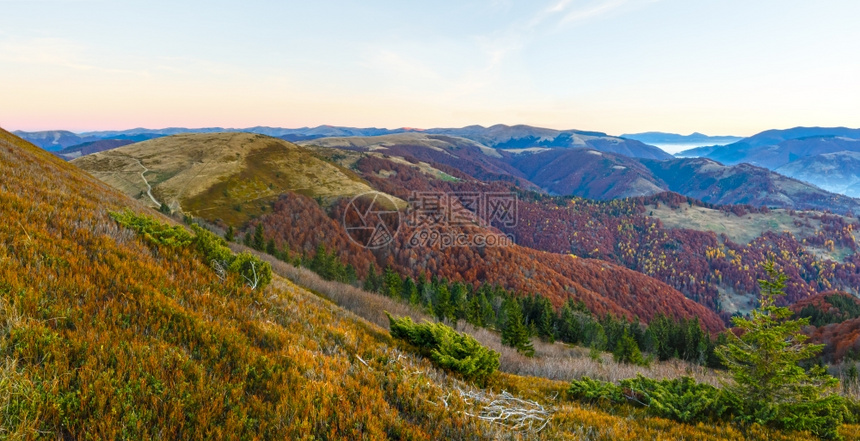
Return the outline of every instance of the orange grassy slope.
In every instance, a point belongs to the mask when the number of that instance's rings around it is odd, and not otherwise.
[[[743,439],[742,433],[728,426],[703,427],[676,424],[626,409],[584,408],[564,400],[565,383],[499,374],[490,379],[493,393],[503,389],[557,408],[551,423],[539,434],[514,432],[471,416],[482,410],[459,396],[456,389],[471,387],[431,366],[391,340],[386,332],[278,277],[264,292],[222,283],[206,264],[189,251],[151,247],[110,219],[107,212],[128,206],[139,213],[146,209],[46,153],[0,129],[0,354],[0,439],[418,439]],[[806,439],[802,436],[753,431],[747,439]],[[848,426],[843,433],[850,436],[857,428]]]
[[[264,293],[222,285],[207,266],[188,252],[151,248],[108,218],[108,212],[128,205],[141,212],[144,208],[60,160],[0,131],[0,350],[8,362],[2,378],[15,383],[17,393],[1,397],[3,436],[10,427],[25,437],[92,439],[376,439],[391,437],[407,439],[461,438],[489,433],[490,426],[426,403],[442,394],[441,385],[447,378],[407,377],[406,372],[429,369],[423,361],[403,358],[382,330],[369,327],[280,278]]]

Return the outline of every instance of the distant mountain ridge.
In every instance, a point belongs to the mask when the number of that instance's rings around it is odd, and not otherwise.
[[[42,131],[34,132],[14,131],[12,133],[45,150],[53,152],[75,145],[98,140],[99,138],[89,136],[79,135],[69,131],[61,130],[55,130],[51,131]]]
[[[860,181],[860,165],[852,153],[860,153],[860,130],[842,127],[796,127],[788,130],[768,130],[725,146],[701,147],[680,152],[675,156],[684,157],[704,157],[729,165],[746,163],[776,171],[787,176],[805,181],[824,189],[851,196],[860,195],[855,185]]]
[[[467,139],[494,149],[559,148],[592,147],[602,151],[652,159],[670,159],[672,156],[658,148],[638,141],[613,137],[600,132],[577,130],[560,130],[521,125],[510,126],[499,124],[488,127],[476,125],[459,128],[437,128],[425,129],[403,128],[391,129],[370,127],[366,128],[343,127],[326,125],[293,129],[261,126],[240,129],[232,128],[212,127],[191,129],[178,127],[159,129],[138,128],[119,131],[96,131],[77,134],[66,131],[40,132],[16,132],[17,135],[49,151],[56,151],[82,143],[108,139],[125,139],[140,141],[179,134],[194,133],[224,133],[247,132],[280,138],[292,142],[337,137],[369,137],[409,133],[452,136]]]
[[[841,151],[843,146],[827,146],[822,144],[837,143],[853,140],[860,140],[860,129],[854,129],[842,127],[796,127],[791,129],[779,130],[767,130],[724,146],[714,147],[701,147],[680,152],[677,156],[704,156],[728,164],[747,162],[757,165],[773,167],[774,162],[766,162],[765,158],[775,153],[780,154],[785,153],[783,162],[775,166],[778,167],[801,157],[813,156],[817,154]],[[796,156],[789,159],[788,153]]]
[[[71,160],[83,156],[117,148],[137,142],[129,139],[104,139],[106,140],[90,141],[68,147],[54,153],[58,156],[67,160]]]
[[[689,135],[683,135],[672,133],[653,131],[639,133],[623,134],[619,137],[623,138],[637,140],[649,144],[687,144],[698,143],[710,145],[719,145],[732,143],[743,139],[742,137],[732,136],[711,136],[696,132]]]
[[[839,152],[822,154],[796,160],[776,169],[778,173],[808,182],[813,182],[822,189],[856,198],[860,197],[860,151],[841,151]]]
[[[800,181],[788,178],[764,168],[745,165],[725,166],[709,159],[656,159],[647,157],[647,150],[638,158],[617,153],[606,147],[604,138],[591,138],[577,148],[542,147],[521,149],[494,149],[478,142],[450,135],[434,135],[422,132],[366,137],[325,138],[300,142],[301,145],[338,149],[348,149],[403,158],[407,160],[443,164],[474,178],[485,181],[506,181],[526,189],[539,189],[551,195],[576,196],[599,200],[646,196],[672,191],[711,203],[725,205],[738,204],[807,210],[831,210],[838,213],[859,212],[860,201],[825,191]]]

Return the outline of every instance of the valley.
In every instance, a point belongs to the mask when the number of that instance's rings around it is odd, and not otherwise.
[[[560,194],[574,191],[562,182],[589,182],[560,172],[558,164],[576,164],[589,173],[604,167],[614,172],[587,186],[613,188],[633,169],[644,180],[665,165],[586,148],[554,148],[526,153],[491,148],[465,138],[409,133],[365,138],[319,138],[296,145],[255,133],[177,134],[85,155],[67,165],[46,155],[44,167],[64,166],[73,177],[77,166],[125,194],[110,195],[110,204],[148,211],[165,202],[163,212],[197,222],[221,234],[235,234],[234,253],[251,251],[274,268],[274,278],[264,297],[252,297],[261,305],[238,326],[254,341],[287,341],[310,331],[313,343],[285,356],[308,356],[336,376],[356,377],[349,390],[380,384],[360,372],[366,368],[385,376],[414,371],[434,380],[417,395],[432,403],[445,394],[449,407],[410,404],[408,412],[422,412],[447,422],[432,427],[421,417],[407,424],[357,413],[338,425],[354,421],[445,437],[466,433],[562,439],[586,428],[613,438],[614,428],[584,422],[578,402],[559,399],[572,379],[586,377],[614,383],[641,375],[652,378],[679,378],[692,374],[700,383],[720,386],[725,374],[708,366],[715,360],[713,338],[726,329],[730,313],[746,313],[756,307],[756,285],[764,259],[773,257],[788,274],[788,304],[837,289],[851,292],[857,277],[853,218],[812,211],[710,203],[662,191],[612,196],[605,200],[548,194],[544,189],[551,182]],[[467,396],[453,397],[449,392],[476,386],[419,358],[381,365],[374,359],[394,353],[400,361],[407,353],[385,333],[388,323],[381,311],[449,323],[500,355],[500,367],[481,393],[499,397],[503,390],[552,408],[552,423],[508,432],[513,425],[482,425],[479,419],[449,419],[450,405],[463,410],[478,404]],[[440,226],[446,232],[466,235],[504,233],[514,236],[516,245],[498,248],[477,246],[445,248],[407,243],[416,227],[403,223],[392,243],[375,251],[361,247],[342,229],[348,203],[354,195],[376,191],[391,197],[405,216],[416,191],[466,195],[471,192],[510,193],[517,196],[518,223],[485,222],[476,212],[466,211],[467,224]],[[650,417],[624,405],[611,413],[592,408],[587,418],[624,418],[631,434],[724,439],[740,437],[729,424],[706,433],[687,425],[654,426]],[[658,322],[700,331],[701,347],[664,354],[654,342]],[[634,343],[652,358],[646,367],[619,361],[600,351],[613,348],[628,331],[636,335]],[[505,342],[512,307],[521,309],[534,354]],[[834,331],[812,331],[815,341],[854,343],[850,317]],[[73,433],[81,429],[57,423],[50,414],[29,417],[31,427],[57,427]],[[383,414],[391,403],[411,402],[392,389],[375,401]],[[264,311],[319,311],[297,328],[293,316]],[[827,360],[840,367],[853,352],[830,347]],[[17,150],[18,162],[32,154],[24,143],[9,138]],[[161,429],[185,433],[177,421],[160,420]],[[189,259],[188,255],[157,252],[154,259]],[[267,346],[255,346],[271,357],[285,357]],[[301,407],[295,396],[280,394],[280,398]],[[81,422],[100,414],[95,411],[75,417]],[[228,428],[232,422],[215,418],[213,425]],[[332,377],[324,374],[316,380],[328,385]],[[330,323],[322,335],[316,321]],[[338,434],[358,433],[339,425]],[[766,431],[767,438],[792,435]],[[243,408],[253,416],[263,408]],[[186,297],[183,303],[196,304],[196,297]],[[346,331],[354,343],[342,343]],[[414,384],[404,379],[396,388]],[[212,272],[202,264],[195,271]],[[320,420],[312,413],[307,422]]]

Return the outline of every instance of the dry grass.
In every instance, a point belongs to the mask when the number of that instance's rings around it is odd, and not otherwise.
[[[772,231],[779,232],[788,231],[799,237],[804,237],[814,234],[820,226],[820,222],[812,218],[801,219],[797,216],[793,216],[783,209],[772,210],[768,213],[752,213],[740,216],[704,207],[691,207],[684,204],[675,210],[665,204],[661,204],[659,208],[652,206],[646,206],[646,210],[654,217],[659,218],[667,228],[683,228],[704,231],[712,231],[717,234],[726,234],[733,242],[741,244],[748,243],[766,231]],[[794,224],[795,219],[805,222],[809,221],[811,227],[799,227]]]
[[[9,440],[20,440],[29,439],[37,435],[37,418],[25,409],[33,407],[29,404],[32,399],[33,393],[33,384],[20,371],[17,360],[8,357],[0,363],[0,439]],[[26,320],[17,310],[9,305],[4,299],[0,297],[0,350],[4,349],[7,344],[9,334]]]
[[[153,188],[153,193],[159,201],[168,203],[172,208],[210,220],[221,219],[232,224],[238,224],[261,212],[261,208],[285,192],[292,191],[314,197],[330,198],[355,195],[373,190],[355,174],[337,165],[322,160],[311,151],[279,139],[249,133],[209,133],[205,134],[185,134],[155,139],[75,159],[74,164],[129,195],[154,205],[145,194],[147,187],[140,174],[146,167],[145,178]]]

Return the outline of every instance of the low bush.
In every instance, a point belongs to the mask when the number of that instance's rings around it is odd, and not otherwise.
[[[592,378],[586,376],[578,380],[573,380],[568,390],[570,397],[581,401],[590,402],[605,402],[620,403],[625,401],[625,397],[620,387],[614,383],[591,379]]]
[[[732,396],[713,386],[697,382],[690,377],[659,381],[640,376],[635,378],[623,380],[616,384],[591,379],[587,377],[572,382],[567,392],[573,398],[587,402],[606,401],[617,403],[628,402],[632,404],[646,407],[648,412],[653,415],[685,423],[693,423],[724,420],[729,417],[734,406],[734,400]]]
[[[173,226],[159,221],[149,216],[139,215],[127,209],[121,212],[111,212],[110,216],[120,224],[135,231],[147,242],[153,245],[175,248],[193,247],[221,278],[225,278],[228,271],[237,275],[241,278],[242,282],[252,289],[262,289],[272,281],[272,270],[270,264],[249,253],[242,253],[235,255],[229,248],[225,240],[217,235],[195,224],[190,224],[193,235],[181,226]]]
[[[410,317],[395,318],[388,314],[392,336],[407,342],[418,348],[423,355],[427,356],[436,364],[441,367],[458,373],[467,379],[482,382],[499,367],[499,353],[484,347],[477,340],[466,334],[460,333],[441,323],[433,323],[426,321],[420,324],[414,323]]]
[[[180,226],[172,226],[158,221],[151,217],[143,215],[139,215],[127,209],[121,212],[111,212],[110,215],[117,223],[133,230],[141,236],[146,241],[151,244],[176,248],[188,246],[194,241],[194,238],[187,230]]]

